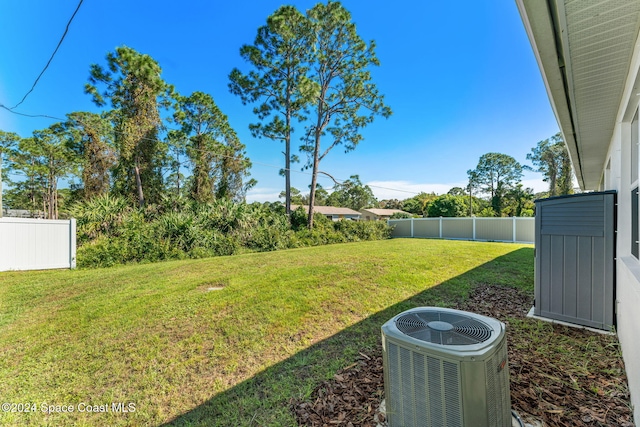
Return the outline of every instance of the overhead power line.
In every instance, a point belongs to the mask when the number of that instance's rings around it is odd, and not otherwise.
[[[5,106],[4,104],[0,104],[0,108],[2,108],[14,114],[26,117],[35,118],[49,118],[49,119],[65,121],[65,119],[63,119],[53,116],[48,115],[32,114],[27,114],[14,111],[10,108]]]
[[[55,56],[67,34],[71,23],[76,15],[82,4],[84,0],[80,0],[74,12],[69,20],[63,33],[54,51],[43,69],[35,80],[30,90],[23,96],[22,100],[12,107],[8,108],[2,105],[3,108],[10,110],[12,110],[16,108],[24,102],[29,94],[34,90],[39,80],[47,69]],[[35,117],[50,117],[48,116],[32,116]]]

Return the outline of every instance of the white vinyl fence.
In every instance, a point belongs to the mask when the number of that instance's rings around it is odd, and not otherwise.
[[[481,217],[449,218],[439,217],[441,218],[417,218],[389,220],[388,224],[393,227],[392,237],[407,237],[452,239],[533,243],[535,239],[535,218],[516,217],[488,218]]]
[[[67,220],[52,220],[17,218],[0,218],[0,271],[19,270],[31,270],[69,268],[76,268],[76,224],[75,219]]]

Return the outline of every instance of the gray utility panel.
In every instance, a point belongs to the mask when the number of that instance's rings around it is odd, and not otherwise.
[[[535,315],[600,329],[609,330],[615,325],[615,312],[614,308],[615,294],[615,217],[616,195],[615,191],[606,191],[548,198],[536,200],[535,241]]]

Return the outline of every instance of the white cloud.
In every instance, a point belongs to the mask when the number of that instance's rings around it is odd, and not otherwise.
[[[248,191],[246,195],[246,199],[247,203],[258,202],[262,203],[266,201],[273,202],[280,200],[279,195],[281,191],[273,188],[261,188],[257,187],[259,188],[254,188]]]
[[[452,187],[465,187],[467,183],[450,183],[446,184],[426,183],[416,183],[409,181],[397,180],[399,181],[371,181],[366,183],[371,189],[378,200],[391,199],[397,199],[401,200],[410,198],[421,192],[441,194],[446,194]]]
[[[442,184],[434,183],[417,183],[409,181],[397,180],[399,181],[372,181],[365,183],[370,186],[374,194],[378,200],[391,199],[397,199],[401,200],[410,198],[421,192],[431,193],[432,192],[439,195],[446,194],[452,187],[460,187],[465,188],[468,182],[462,182]],[[541,178],[536,179],[527,179],[521,181],[524,188],[532,188],[534,193],[543,192],[548,190],[548,183],[544,182]]]
[[[548,191],[549,187],[549,183],[545,182],[540,178],[538,179],[530,179],[524,180],[520,183],[522,183],[524,188],[532,188],[534,193],[536,193]]]

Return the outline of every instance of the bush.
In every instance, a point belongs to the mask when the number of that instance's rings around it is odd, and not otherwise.
[[[383,221],[333,221],[320,214],[314,216],[314,230],[307,230],[307,217],[303,209],[298,209],[288,217],[281,208],[266,205],[238,203],[222,200],[207,204],[182,203],[179,210],[172,210],[165,206],[149,206],[143,210],[130,207],[120,198],[106,196],[100,200],[94,200],[77,205],[75,212],[78,216],[79,230],[78,267],[106,267],[125,263],[150,262],[173,259],[196,258],[237,254],[242,251],[270,251],[289,248],[337,243],[390,238],[390,228]]]
[[[392,215],[391,215],[390,219],[407,219],[412,218],[415,216],[411,214],[406,212],[396,212]]]
[[[127,200],[123,197],[106,194],[95,197],[89,201],[77,203],[70,209],[70,216],[76,219],[77,227],[77,236],[79,244],[92,240],[104,235],[110,236],[118,233],[120,227],[132,210]]]
[[[160,217],[154,224],[155,229],[154,234],[160,239],[166,241],[172,246],[187,252],[191,251],[194,247],[198,238],[199,228],[196,226],[194,216],[188,212],[171,212]]]

